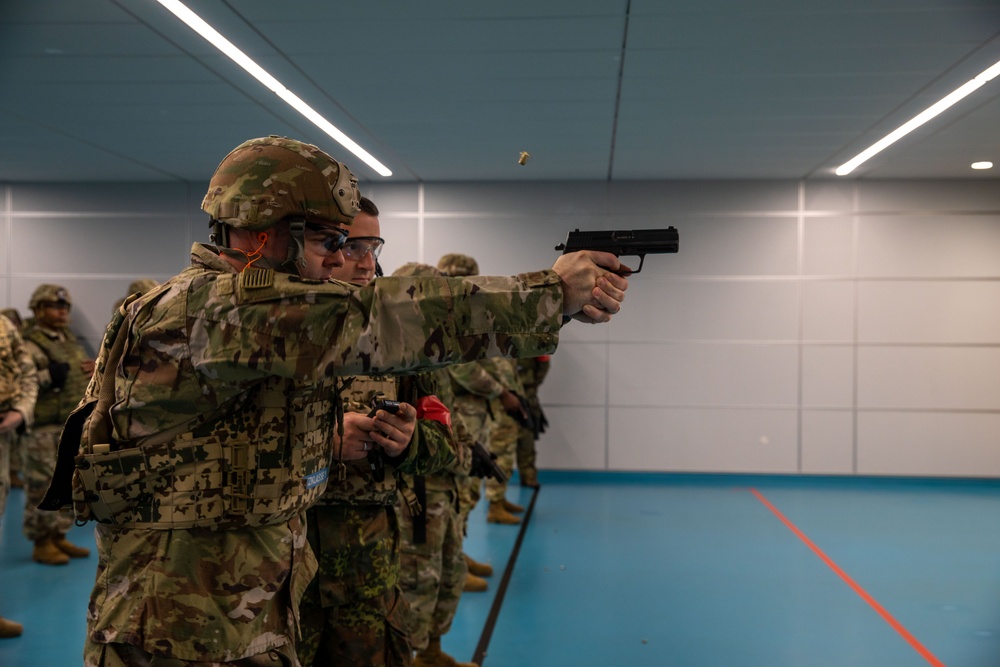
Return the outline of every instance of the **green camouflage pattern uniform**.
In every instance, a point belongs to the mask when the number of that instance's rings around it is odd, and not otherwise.
[[[299,644],[299,655],[304,664],[370,667],[402,667],[412,663],[405,619],[406,602],[399,587],[400,526],[393,508],[405,494],[412,498],[411,489],[398,483],[403,473],[436,469],[454,458],[449,445],[436,436],[432,425],[420,420],[407,449],[396,459],[381,456],[384,467],[381,482],[376,479],[368,460],[335,461],[331,468],[332,475],[325,493],[308,512],[308,537],[319,564],[318,574],[310,585],[302,602],[302,639]],[[374,377],[353,377],[345,380],[347,387],[341,392],[345,412],[368,414],[376,397],[415,404],[415,397],[398,395],[396,378]],[[333,456],[339,460],[338,438],[335,442]]]
[[[478,442],[488,449],[496,414],[504,413],[499,397],[505,388],[487,368],[486,361],[452,365],[447,368],[454,397],[453,422],[460,424],[463,430],[473,442]],[[460,517],[463,528],[463,534],[467,534],[467,522],[468,516],[477,504],[481,496],[482,478],[469,476],[463,479],[460,484]]]
[[[551,363],[549,355],[515,361],[523,389],[526,402],[531,406],[530,410],[532,418],[537,425],[542,418],[538,388],[547,374]],[[520,478],[522,483],[534,483],[537,479],[536,452],[535,444],[536,440],[536,434],[530,427],[518,423],[519,430],[516,454],[516,463]]]
[[[402,529],[401,562],[401,587],[410,606],[406,617],[412,647],[417,650],[426,649],[430,637],[440,637],[449,631],[456,612],[466,576],[466,565],[462,548],[463,536],[459,502],[461,485],[467,479],[472,460],[469,437],[463,426],[453,420],[450,429],[438,422],[430,422],[437,432],[447,443],[447,449],[454,454],[437,472],[424,475],[405,475],[408,486],[422,491],[422,512],[414,515],[404,503],[397,503],[396,510]],[[454,397],[447,369],[417,375],[425,394],[435,396],[453,413]]]
[[[53,329],[43,326],[36,320],[32,320],[24,330],[23,337],[36,365],[39,383],[39,389],[33,428],[21,438],[21,475],[25,485],[25,506],[23,518],[23,533],[29,540],[60,539],[66,535],[73,523],[72,515],[67,511],[51,512],[38,509],[51,481],[55,469],[59,437],[64,423],[84,395],[90,379],[80,365],[90,357],[68,327]],[[56,300],[54,293],[47,298]],[[61,365],[62,372],[55,371]]]
[[[3,516],[10,487],[10,454],[17,441],[18,432],[30,428],[34,418],[34,409],[38,391],[37,377],[35,363],[28,349],[14,324],[5,317],[0,317],[0,417],[12,410],[19,412],[25,421],[18,431],[0,433],[0,519]]]
[[[496,462],[509,480],[514,467],[519,431],[519,425],[515,418],[506,412],[499,400],[495,400],[491,405],[493,420],[490,432],[488,450],[496,456]],[[517,370],[515,359],[490,359],[483,362],[486,368],[503,386],[507,390],[522,396],[524,392]],[[485,481],[487,502],[504,501],[507,485],[507,481],[501,482],[489,476]]]
[[[337,375],[390,374],[495,355],[534,356],[553,350],[561,323],[562,297],[558,275],[548,270],[509,278],[445,279],[385,278],[363,289],[254,268],[239,274],[210,246],[194,244],[191,268],[131,302],[110,325],[84,405],[100,396],[107,357],[118,332],[125,342],[120,363],[108,367],[114,381],[111,442],[92,441],[89,422],[82,435],[72,493],[78,519],[97,518],[98,571],[89,606],[85,666],[98,667],[104,655],[124,652],[104,645],[127,644],[154,655],[184,661],[231,662],[268,653],[297,666],[294,645],[300,598],[317,569],[302,519],[306,501],[325,489],[335,425],[332,402]],[[50,490],[54,504],[62,498]]]

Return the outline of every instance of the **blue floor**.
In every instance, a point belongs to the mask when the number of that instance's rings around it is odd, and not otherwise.
[[[1000,658],[1000,482],[734,476],[600,474],[546,472],[486,651],[484,667],[580,666],[731,667],[998,667]],[[44,567],[30,562],[30,546],[20,534],[20,491],[11,496],[0,548],[0,614],[25,623],[24,637],[0,641],[0,666],[79,666],[86,604],[96,562],[92,558],[62,567]],[[488,593],[464,595],[452,632],[444,638],[444,649],[462,661],[474,657],[520,528],[485,524],[483,503],[473,514],[465,551],[496,568]],[[92,547],[92,528],[80,528],[71,533],[72,541]],[[533,493],[512,484],[508,498],[528,505]]]

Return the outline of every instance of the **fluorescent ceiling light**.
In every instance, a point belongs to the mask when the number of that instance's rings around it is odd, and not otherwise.
[[[973,163],[970,165],[972,169],[981,170],[990,169],[994,166],[992,162],[988,161],[979,161]]]
[[[156,0],[163,6],[292,107],[382,176],[386,177],[391,176],[392,172],[358,144],[318,113],[266,71],[201,18],[178,0]]]
[[[850,173],[861,164],[911,132],[943,112],[1000,74],[1000,61],[975,77],[916,116],[863,151],[853,158],[836,169],[835,173],[841,177]]]

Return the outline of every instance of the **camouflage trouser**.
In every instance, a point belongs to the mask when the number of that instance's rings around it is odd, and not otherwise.
[[[21,462],[20,446],[19,443],[20,438],[15,436],[9,448],[9,464],[6,465],[11,477],[20,476]]]
[[[31,541],[51,537],[64,537],[74,522],[68,509],[57,512],[40,510],[36,507],[43,499],[50,483],[55,468],[61,425],[45,425],[36,427],[22,438],[22,466],[21,473],[25,483],[25,508],[23,522],[23,533]]]
[[[406,601],[398,585],[399,553],[399,526],[392,507],[372,506],[317,505],[307,511],[309,541],[319,562],[319,572],[306,591],[300,606],[301,639],[297,648],[300,659],[305,667],[411,667],[412,655],[405,623]]]
[[[259,655],[234,661],[220,662],[189,661],[152,655],[137,647],[126,644],[98,644],[88,640],[84,648],[84,667],[300,667],[290,647],[281,647]]]
[[[492,422],[487,411],[487,403],[481,398],[465,395],[455,400],[455,409],[452,414],[453,420],[458,420],[473,440],[481,443],[484,447],[488,447],[490,428]],[[481,495],[482,479],[478,477],[468,477],[460,481],[459,513],[464,536],[468,515],[475,507]]]
[[[527,474],[533,477],[538,474],[535,463],[536,459],[535,439],[533,431],[523,426],[519,425],[519,432],[516,453],[517,468],[523,480]]]
[[[419,650],[427,647],[430,636],[439,637],[447,633],[451,626],[463,588],[467,569],[462,551],[462,530],[454,491],[426,489],[426,541],[417,545],[413,540],[413,519],[403,504],[397,506],[397,513],[401,517],[402,539],[400,584],[409,604],[409,612],[406,617],[413,648]]]
[[[497,415],[490,430],[489,451],[497,456],[496,462],[509,478],[513,470],[517,447],[519,426],[516,420],[507,413]],[[502,501],[505,497],[507,482],[502,483],[492,478],[487,478],[485,483],[487,500],[491,502]]]
[[[17,441],[17,437],[16,433],[10,432],[5,433],[0,433],[0,519],[2,519],[5,509],[10,487],[9,459],[11,452]]]

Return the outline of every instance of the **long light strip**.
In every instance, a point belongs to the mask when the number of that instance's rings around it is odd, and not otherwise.
[[[847,175],[860,165],[895,142],[943,112],[1000,74],[1000,62],[998,62],[972,79],[869,147],[847,162],[838,167],[835,172],[839,176]]]
[[[392,172],[358,144],[307,104],[186,6],[178,0],[156,0],[163,6],[292,107],[382,176],[386,177],[391,176]]]

